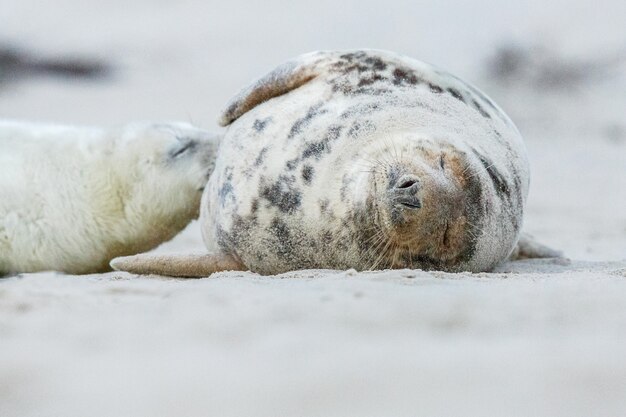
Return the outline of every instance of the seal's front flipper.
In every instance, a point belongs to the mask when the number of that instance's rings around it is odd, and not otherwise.
[[[279,66],[244,89],[228,103],[219,120],[220,126],[227,126],[244,114],[259,105],[271,99],[288,93],[306,84],[322,74],[328,73],[329,69],[343,56],[342,51],[317,51],[301,55]]]
[[[513,251],[509,258],[510,261],[533,258],[562,258],[564,257],[563,253],[546,246],[538,242],[530,235],[523,233],[520,238],[516,247]]]
[[[243,264],[230,255],[222,254],[180,255],[140,254],[138,255],[114,258],[110,264],[113,269],[120,271],[124,271],[136,274],[149,274],[178,277],[206,277],[216,272],[225,271],[242,271],[247,269]]]

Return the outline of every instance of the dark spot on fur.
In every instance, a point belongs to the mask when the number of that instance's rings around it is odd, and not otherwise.
[[[328,248],[319,244],[320,239],[302,231],[297,227],[291,228],[289,219],[284,216],[275,216],[270,222],[266,230],[268,235],[267,244],[256,248],[250,248],[261,265],[263,264],[263,259],[269,255],[277,258],[270,268],[264,267],[267,272],[285,271],[293,269],[300,269],[319,268],[329,264],[328,260]],[[264,273],[263,270],[257,272]]]
[[[322,109],[323,103],[321,102],[311,107],[310,107],[305,116],[302,117],[296,120],[292,126],[288,135],[288,139],[290,139],[301,132],[302,128],[307,126],[316,117],[322,114],[327,113],[327,109]]]
[[[472,148],[473,153],[477,156],[487,172],[493,184],[494,188],[496,192],[503,201],[510,201],[511,196],[511,192],[509,186],[501,173],[495,168],[494,164],[487,160],[484,156],[474,149]]]
[[[231,182],[232,181],[228,180],[223,182],[218,192],[220,203],[222,207],[225,207],[229,199],[231,201],[234,201],[233,187]]]
[[[369,85],[373,84],[378,81],[380,81],[386,79],[380,75],[376,73],[368,77],[364,77],[360,79],[358,84],[356,85],[359,87],[369,86]]]
[[[265,179],[261,179],[262,184],[260,194],[264,198],[273,206],[277,207],[282,213],[293,213],[301,206],[301,192],[292,185],[296,179],[292,176],[281,175],[276,182],[269,184],[263,184]]]
[[[316,159],[320,159],[323,153],[330,153],[330,142],[335,140],[339,138],[343,126],[339,125],[331,125],[326,133],[322,139],[318,141],[309,143],[305,148],[302,154],[302,159],[307,159],[313,157]]]
[[[269,229],[274,236],[278,238],[279,241],[284,243],[288,241],[290,237],[290,233],[289,228],[285,222],[279,217],[274,217]]]
[[[231,166],[229,166],[224,169],[226,180],[227,181],[232,181],[233,177],[233,167]]]
[[[390,92],[388,88],[379,87],[375,88],[371,86],[378,82],[389,81],[388,75],[383,72],[388,68],[388,64],[374,53],[361,51],[360,52],[343,54],[332,64],[331,68],[337,76],[329,78],[329,84],[331,85],[334,92],[340,92],[347,95],[373,95],[377,96]],[[416,78],[407,72],[407,77],[404,81],[409,83]],[[348,76],[351,72],[358,74]]]
[[[332,243],[333,241],[333,234],[329,231],[324,231],[321,237],[322,244],[328,245]]]
[[[227,166],[224,171],[224,178],[218,191],[219,200],[223,208],[227,203],[229,199],[231,203],[235,203],[235,197],[233,191],[232,179],[233,177],[233,166]]]
[[[522,186],[521,179],[516,175],[513,180],[514,181],[513,188],[515,195],[516,208],[518,213],[523,214],[523,205]],[[517,216],[512,216],[514,229],[517,231],[519,231],[521,227],[521,223]]]
[[[491,118],[490,114],[486,112],[482,106],[475,100],[472,101],[472,102],[474,106],[479,112],[483,117],[487,118]]]
[[[366,55],[367,54],[363,51],[358,51],[354,52],[349,52],[341,55],[340,58],[345,60],[349,62],[351,62],[357,59],[361,59],[365,57]]]
[[[386,69],[387,65],[383,60],[378,57],[369,57],[364,60],[364,61],[371,66],[372,69],[376,71],[382,71]]]
[[[232,218],[232,225],[230,230],[225,229],[221,224],[217,225],[216,235],[217,245],[226,252],[237,253],[237,249],[241,248],[249,239],[252,230],[258,227],[258,219],[255,213],[250,216],[243,217],[233,213]]]
[[[464,103],[465,103],[465,100],[462,95],[457,89],[451,88],[447,88],[447,91],[456,99]]]
[[[515,231],[519,231],[521,225],[520,216],[523,212],[523,205],[522,186],[521,179],[516,174],[512,178],[512,184],[508,182],[502,173],[497,169],[493,165],[490,161],[475,149],[472,148],[472,152],[476,155],[487,172],[492,182],[495,191],[502,204],[503,213],[501,215],[503,220],[509,220]],[[488,206],[482,212],[488,212]],[[470,178],[475,178],[478,176],[470,176]]]
[[[340,115],[340,118],[345,119],[356,115],[361,116],[365,115],[370,114],[376,111],[382,110],[380,104],[376,102],[372,103],[362,104],[357,104],[350,107]]]
[[[288,160],[285,165],[288,170],[292,171],[296,169],[300,161],[300,158],[293,158],[295,159]]]
[[[395,85],[414,85],[419,82],[418,78],[412,70],[407,69],[395,68],[392,74],[394,78],[392,83]]]
[[[331,206],[330,203],[329,199],[325,198],[318,200],[318,205],[320,210],[320,214],[325,217],[332,218],[330,219],[335,219],[335,216]]]
[[[265,146],[267,147],[262,148],[258,156],[255,160],[254,162],[254,166],[256,167],[260,166],[263,162],[266,155],[269,147]]]
[[[361,123],[357,120],[355,120],[352,125],[349,129],[347,135],[352,138],[357,138],[359,135],[361,131],[362,127]]]
[[[259,200],[255,198],[252,202],[251,207],[251,213],[255,214],[256,213],[257,213],[259,206]]]
[[[342,185],[340,189],[340,199],[345,202],[347,199],[348,194],[351,189],[354,182],[354,179],[350,176],[348,174],[344,174],[342,178]]]
[[[229,233],[225,231],[221,225],[217,225],[216,236],[217,243],[219,247],[225,250],[230,250],[228,249],[232,248],[232,244],[231,239]]]
[[[305,183],[306,184],[310,184],[313,178],[314,174],[314,169],[313,167],[309,165],[305,165],[302,169],[302,177]]]
[[[311,143],[306,146],[302,154],[302,159],[307,159],[313,157],[319,159],[323,152],[330,152],[330,147],[327,140],[322,140],[315,142]]]
[[[380,87],[382,88],[368,88],[362,87],[360,88],[354,89],[351,93],[355,95],[361,95],[365,94],[367,95],[378,96],[386,94],[391,92],[392,91],[388,88]]]
[[[340,56],[338,61],[333,64],[334,68],[344,73],[355,71],[362,72],[374,70],[376,66],[380,67],[380,64],[385,64],[379,59],[379,63],[375,63],[376,57],[368,57],[366,52],[362,51],[358,52],[344,54]]]
[[[327,212],[329,206],[329,202],[330,203],[328,199],[321,199],[317,201],[320,209],[320,212],[323,214]]]
[[[335,124],[330,126],[329,127],[325,137],[328,141],[333,141],[339,138],[341,132],[344,126]]]
[[[483,102],[487,103],[497,114],[500,114],[500,110],[498,110],[495,104],[492,100],[481,91],[471,85],[467,85],[468,89],[475,95],[480,98]]]
[[[259,132],[263,131],[271,120],[271,116],[267,118],[262,120],[258,119],[255,120],[253,124],[253,129],[258,132]]]
[[[369,120],[365,120],[361,121],[359,120],[355,120],[350,128],[347,133],[349,137],[355,139],[364,134],[371,133],[376,130],[376,126],[373,122]]]
[[[428,84],[431,91],[438,94],[443,92],[443,88],[439,86],[432,83],[430,83]]]

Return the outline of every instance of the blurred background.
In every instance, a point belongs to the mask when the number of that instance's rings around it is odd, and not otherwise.
[[[433,63],[477,85],[500,104],[516,123],[528,143],[533,175],[525,229],[541,240],[580,260],[626,259],[626,2],[615,0],[601,2],[588,0],[516,1],[345,1],[289,2],[270,0],[264,2],[180,0],[81,0],[0,0],[0,118],[58,123],[112,125],[135,120],[184,120],[212,130],[219,130],[215,121],[224,103],[245,84],[293,56],[317,49],[375,48],[391,50]],[[173,242],[166,244],[161,250],[203,249],[195,223]]]

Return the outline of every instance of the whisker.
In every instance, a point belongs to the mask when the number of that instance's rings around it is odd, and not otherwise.
[[[380,255],[374,264],[374,265],[372,268],[372,270],[376,270],[377,267],[387,254],[388,252],[389,247],[391,246],[392,242],[391,240],[388,240]]]
[[[397,265],[397,261],[398,255],[400,251],[400,247],[396,245],[394,245],[394,250],[391,266],[394,267]]]

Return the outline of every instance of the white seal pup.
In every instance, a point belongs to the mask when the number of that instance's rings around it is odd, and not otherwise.
[[[213,169],[217,142],[214,136],[184,123],[138,123],[110,129],[86,127],[42,125],[16,122],[0,122],[0,274],[53,270],[77,274],[110,270],[109,261],[115,257],[146,251],[171,238],[197,216],[202,192]]]
[[[112,267],[132,272],[187,276],[202,276],[221,269],[248,269],[265,275],[306,268],[354,269],[417,268],[450,271],[488,271],[512,254],[520,235],[529,183],[529,167],[524,143],[516,127],[501,109],[476,88],[428,64],[390,52],[361,50],[342,52],[317,52],[303,55],[275,69],[236,96],[221,117],[220,123],[228,127],[201,205],[201,227],[209,254],[196,258],[141,255],[113,260]],[[519,253],[528,256],[553,256],[545,247],[529,244]]]

